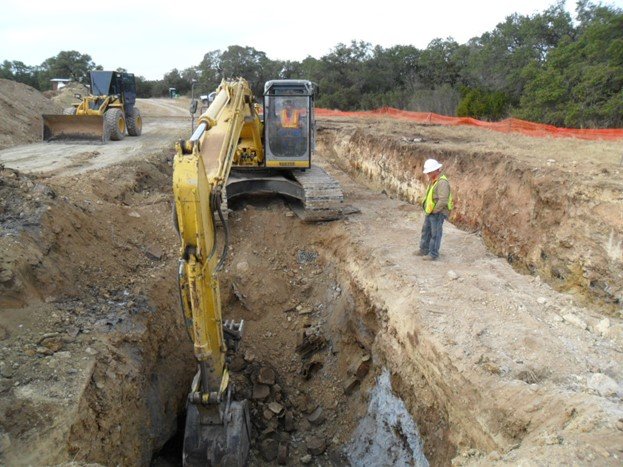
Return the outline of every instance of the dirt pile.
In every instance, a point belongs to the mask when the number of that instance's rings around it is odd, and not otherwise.
[[[49,113],[62,113],[62,106],[52,101],[30,86],[10,80],[0,79],[0,149],[42,140],[42,114]]]
[[[82,97],[86,97],[89,93],[89,89],[83,84],[75,82],[71,82],[62,88],[56,91],[50,91],[45,93],[46,97],[50,98],[55,103],[63,108],[72,107],[73,104],[80,102],[80,100],[74,96],[79,93]]]
[[[41,241],[39,234],[43,220],[50,210],[56,195],[53,189],[35,178],[23,174],[15,170],[5,168],[0,163],[0,216],[2,227],[0,258],[0,306],[5,307],[25,304],[22,300],[26,291],[37,293],[35,288],[29,279],[30,275],[24,271],[35,266],[40,259],[41,250],[45,250],[50,246]]]

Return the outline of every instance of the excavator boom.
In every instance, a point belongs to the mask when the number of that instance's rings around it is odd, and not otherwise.
[[[179,142],[174,163],[173,184],[178,227],[181,240],[179,278],[181,301],[189,333],[192,339],[198,367],[188,398],[183,460],[185,465],[245,465],[250,443],[250,425],[247,401],[237,402],[231,400],[231,387],[225,361],[228,346],[234,346],[242,333],[243,323],[229,322],[223,323],[217,274],[223,263],[227,249],[225,238],[223,253],[217,252],[215,215],[219,214],[224,224],[221,205],[223,188],[228,177],[244,124],[261,125],[252,103],[252,96],[247,82],[242,79],[234,82],[223,82],[213,103],[199,119],[197,128],[190,140]]]

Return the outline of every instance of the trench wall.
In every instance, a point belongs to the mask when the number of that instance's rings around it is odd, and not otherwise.
[[[443,150],[431,145],[407,143],[397,139],[381,138],[361,130],[323,129],[319,130],[318,152],[346,171],[410,203],[417,204],[426,187],[422,169],[424,161],[431,157],[440,160],[451,183],[455,199],[455,208],[450,219],[453,224],[465,230],[479,233],[492,252],[507,259],[516,269],[539,276],[558,290],[576,292],[587,301],[597,304],[608,314],[620,313],[623,296],[623,228],[621,183],[609,175],[606,168],[602,176],[581,178],[554,167],[540,168],[495,152],[473,153]]]
[[[0,428],[5,440],[5,454],[8,465],[55,464],[70,461],[125,465],[148,465],[154,451],[160,449],[176,430],[178,415],[183,413],[186,394],[196,366],[179,307],[175,265],[176,240],[170,217],[170,171],[167,154],[159,154],[139,164],[111,167],[85,177],[52,179],[43,183],[20,174],[12,175],[13,185],[6,199],[10,215],[3,225],[13,233],[0,239],[7,246],[0,259],[4,279],[0,285],[0,302],[3,307],[3,323],[12,326],[2,334],[5,358],[14,364],[10,379],[1,379]],[[26,324],[17,328],[8,318],[16,316]],[[50,348],[36,348],[49,335]]]

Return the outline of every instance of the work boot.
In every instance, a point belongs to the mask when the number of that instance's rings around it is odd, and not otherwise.
[[[414,252],[414,255],[419,256],[426,256],[429,254],[424,252],[423,253],[420,249],[419,251]]]
[[[435,257],[430,256],[426,256],[422,259],[425,261],[437,261],[437,258]]]

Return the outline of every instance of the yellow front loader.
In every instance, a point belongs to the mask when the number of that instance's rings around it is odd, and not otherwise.
[[[48,114],[43,115],[43,140],[48,142],[53,141],[86,141],[105,142],[109,140],[122,140],[127,132],[131,136],[139,136],[142,132],[142,118],[139,110],[135,107],[136,93],[135,79],[133,74],[107,71],[91,71],[91,94],[85,97],[77,96],[82,99],[80,103],[64,110],[62,115]]]

